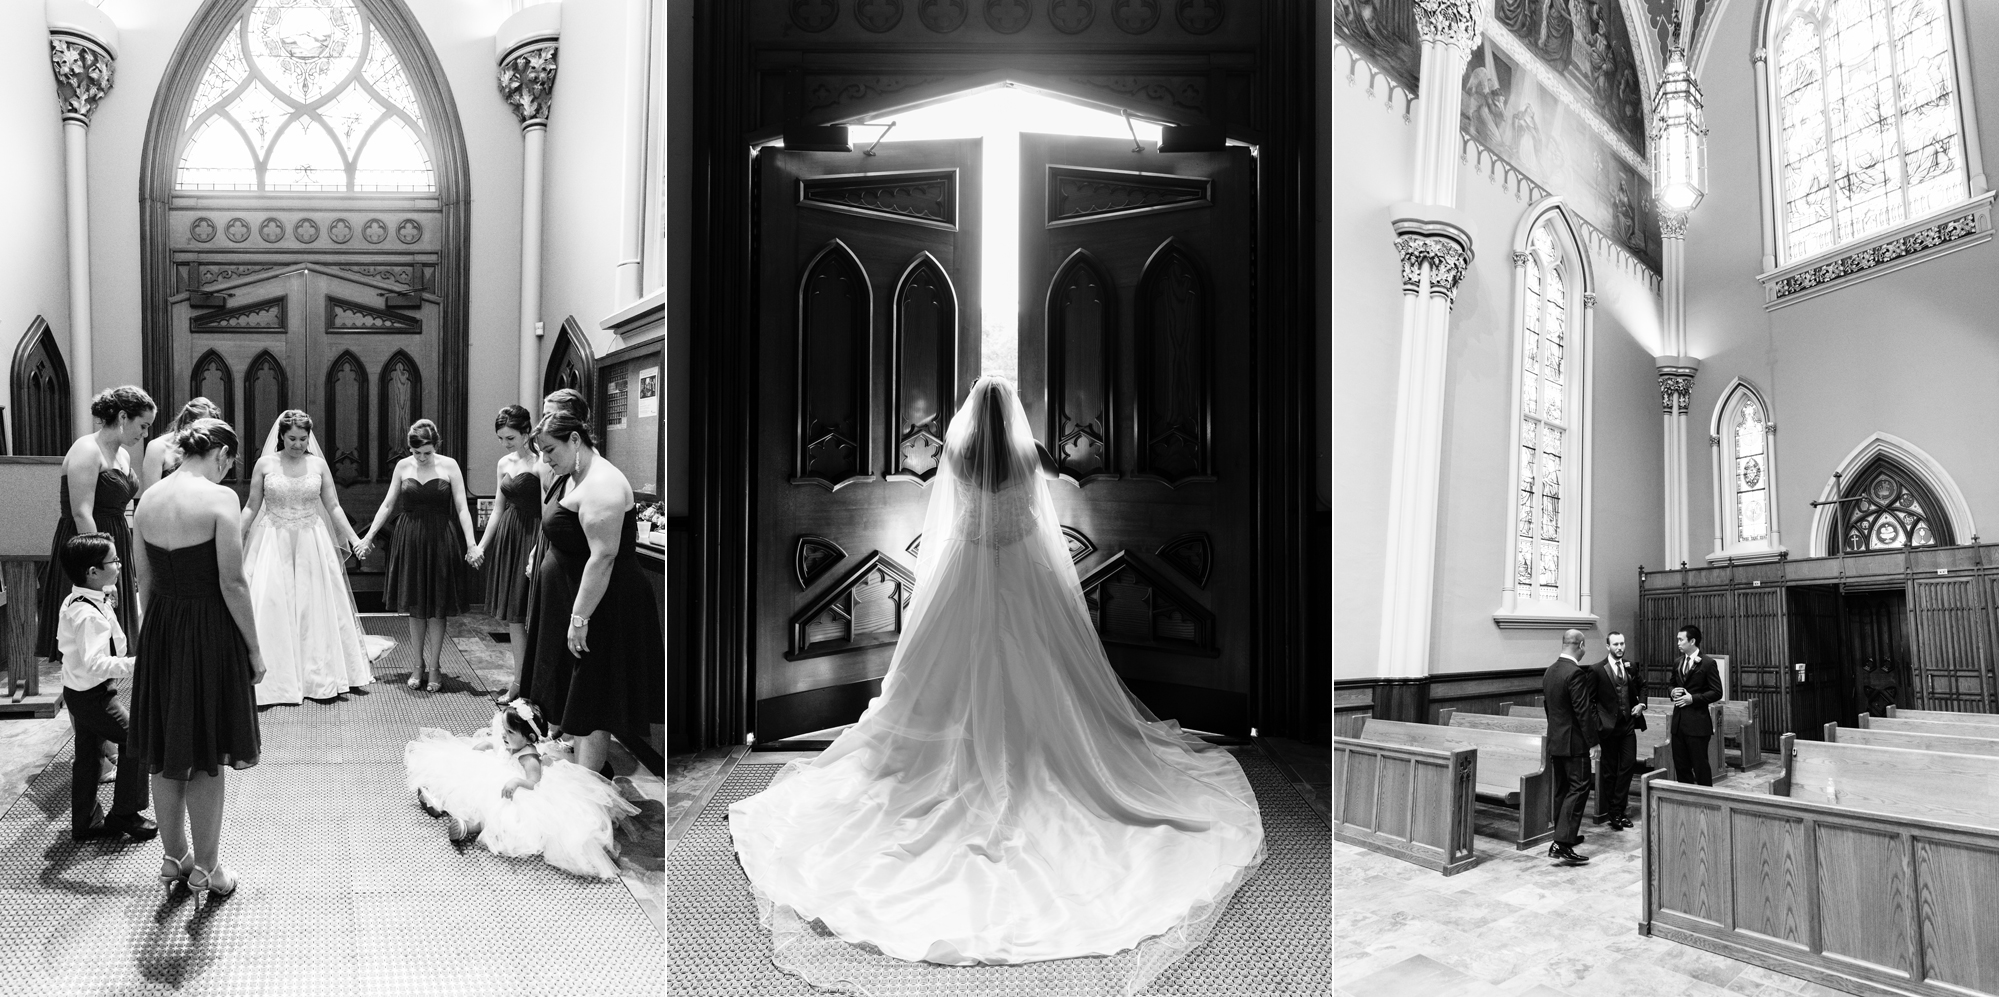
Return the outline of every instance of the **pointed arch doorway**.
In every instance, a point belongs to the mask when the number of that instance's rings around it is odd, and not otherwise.
[[[1255,635],[1255,406],[1251,337],[1252,150],[1242,145],[1163,153],[1158,114],[1080,97],[1045,79],[1000,73],[844,118],[849,135],[801,130],[756,152],[758,386],[754,500],[753,731],[760,744],[851,723],[880,687],[912,596],[928,489],[951,417],[980,373],[1015,376],[1041,442],[1056,455],[1065,480],[1052,485],[1096,627],[1120,676],[1156,714],[1223,735],[1249,733]],[[986,95],[1033,92],[1040,103],[1012,118]],[[910,142],[915,123],[954,117],[977,125],[943,128]],[[1082,110],[1067,128],[1055,100]]]
[[[468,164],[455,102],[435,53],[403,0],[207,0],[191,19],[155,95],[141,161],[144,384],[169,415],[195,394],[218,402],[253,454],[280,410],[299,407],[312,415],[348,516],[365,521],[379,504],[411,420],[430,417],[441,426],[445,452],[463,456],[465,440]],[[378,586],[380,577],[365,571],[354,579],[358,591]]]

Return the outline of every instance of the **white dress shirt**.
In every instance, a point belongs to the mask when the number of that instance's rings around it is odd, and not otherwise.
[[[131,650],[115,613],[107,603],[104,592],[75,585],[61,608],[57,641],[62,660],[61,681],[65,688],[86,691],[109,679],[131,675],[135,658],[118,652]]]

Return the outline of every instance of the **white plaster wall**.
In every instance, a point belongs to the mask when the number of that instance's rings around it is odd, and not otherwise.
[[[1714,550],[1715,474],[1707,438],[1708,421],[1726,386],[1741,376],[1765,391],[1777,423],[1777,516],[1785,545],[1794,558],[1807,555],[1813,501],[1847,452],[1877,431],[1902,437],[1935,456],[1965,494],[1983,539],[2000,538],[2000,295],[1996,295],[2000,250],[1991,242],[1766,313],[1757,274],[1761,265],[1762,238],[1751,42],[1758,35],[1757,4],[1727,5],[1701,81],[1708,98],[1710,192],[1691,219],[1687,248],[1689,349],[1704,361],[1691,399],[1690,471],[1692,562]],[[1996,32],[2000,32],[2000,7],[1986,0],[1969,0],[1973,100],[1989,179],[1994,176],[2000,124],[1996,124]]]
[[[0,104],[0,133],[7,136],[7,153],[0,161],[0,231],[7,235],[0,248],[0,355],[9,363],[35,317],[42,316],[54,330],[68,362],[69,308],[67,286],[64,165],[61,128],[43,4],[18,2],[0,3],[0,90],[11,97]],[[8,408],[8,441],[13,443],[11,377],[0,376],[0,403]]]
[[[616,268],[619,258],[624,167],[626,0],[567,0],[563,4],[559,71],[548,131],[544,212],[542,319],[546,328],[541,355],[544,363],[563,319],[573,316],[598,356],[613,348],[611,333],[598,327],[600,320],[631,302],[616,298]]]
[[[520,216],[520,140],[518,126],[498,93],[493,35],[513,7],[507,0],[406,0],[442,64],[465,134],[471,173],[468,439],[474,452],[461,456],[472,492],[491,493],[495,457],[486,428],[498,407],[515,400]],[[114,88],[93,117],[90,142],[92,273],[97,375],[99,384],[135,383],[141,378],[140,234],[138,204],[140,156],[153,97],[173,51],[201,3],[196,0],[105,0],[102,9],[120,28],[120,51]],[[47,78],[46,58],[38,64]]]

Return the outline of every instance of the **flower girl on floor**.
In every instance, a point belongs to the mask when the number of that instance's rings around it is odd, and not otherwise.
[[[515,857],[541,856],[548,864],[580,876],[611,878],[617,876],[615,825],[637,812],[610,781],[559,756],[561,749],[546,737],[547,729],[538,709],[524,699],[502,706],[489,729],[469,738],[433,728],[420,728],[418,739],[405,745],[406,782],[429,812],[448,818],[452,841],[463,841],[476,835],[480,844],[494,854]]]

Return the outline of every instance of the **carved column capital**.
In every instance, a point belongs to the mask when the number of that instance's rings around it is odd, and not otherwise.
[[[1662,208],[1659,212],[1659,223],[1663,239],[1684,240],[1686,233],[1688,217],[1686,212],[1673,211]]]
[[[64,120],[88,124],[90,115],[112,87],[114,59],[107,51],[70,37],[51,36],[51,62],[56,82],[59,108]]]
[[[1689,366],[1670,366],[1664,365],[1656,368],[1659,380],[1663,415],[1687,415],[1692,387],[1698,368]]]
[[[1597,304],[1598,297],[1595,291],[1586,291],[1582,293],[1582,300],[1586,309],[1593,308]]]
[[[546,125],[557,76],[557,44],[552,40],[547,43],[519,50],[501,63],[498,75],[498,84],[502,96],[524,128],[539,125]]]
[[[1768,63],[1768,49],[1760,46],[1753,51],[1752,58],[1753,63]]]
[[[1413,6],[1419,37],[1424,42],[1436,42],[1470,51],[1477,45],[1483,13],[1481,0],[1414,0]]]
[[[1521,251],[1517,250],[1512,253],[1512,260],[1515,267],[1520,268],[1527,266],[1532,260],[1531,254],[1525,251]]]
[[[1471,253],[1456,241],[1447,237],[1407,234],[1397,237],[1395,244],[1401,261],[1402,285],[1406,293],[1419,291],[1427,274],[1432,292],[1451,299],[1471,260]]]

